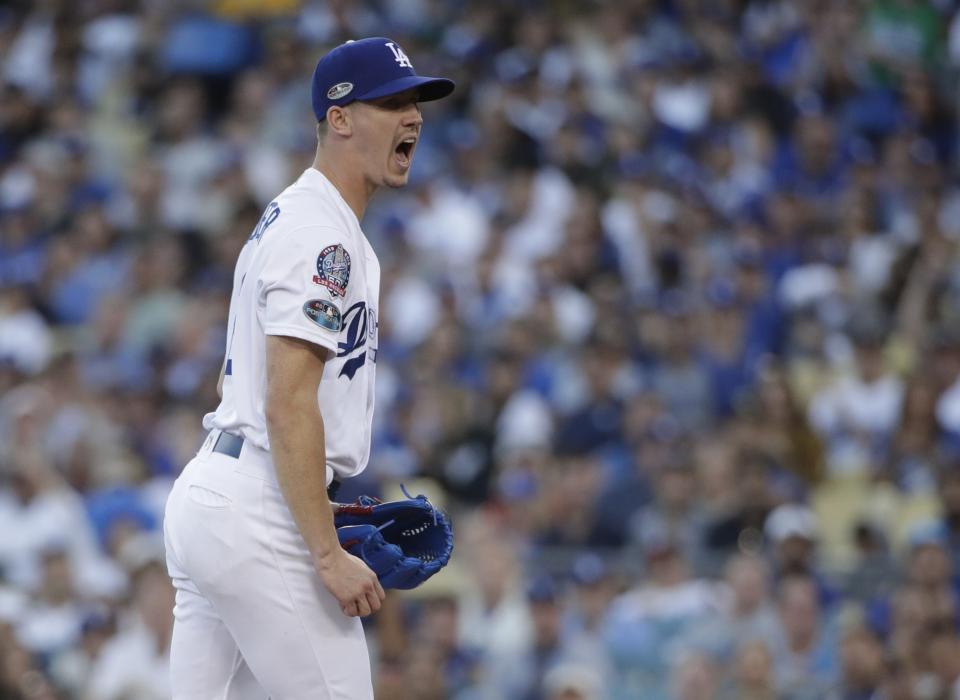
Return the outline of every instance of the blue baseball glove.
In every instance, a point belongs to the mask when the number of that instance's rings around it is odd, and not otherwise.
[[[383,588],[410,589],[417,587],[436,573],[448,563],[453,547],[452,530],[447,516],[433,506],[423,494],[413,498],[404,490],[407,499],[388,502],[362,495],[354,504],[338,504],[334,517],[339,540],[342,547],[365,562],[377,575]]]

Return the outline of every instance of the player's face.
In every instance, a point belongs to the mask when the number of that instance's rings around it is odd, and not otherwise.
[[[417,101],[417,90],[413,89],[401,93],[357,104],[357,142],[362,150],[366,178],[375,186],[399,187],[406,184],[423,121]]]

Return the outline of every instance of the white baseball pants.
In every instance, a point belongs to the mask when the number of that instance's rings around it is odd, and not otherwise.
[[[368,652],[360,619],[344,616],[336,599],[325,588],[315,572],[309,554],[278,487],[270,455],[246,442],[237,459],[211,450],[218,431],[213,431],[177,480],[167,501],[164,528],[168,571],[176,589],[171,660],[173,700],[335,700],[372,700],[373,694]]]

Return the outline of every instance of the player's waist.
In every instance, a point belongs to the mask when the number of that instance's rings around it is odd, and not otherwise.
[[[260,479],[279,487],[273,460],[269,452],[238,435],[215,428],[210,431],[201,450],[223,455],[237,461],[235,470],[240,473]],[[340,481],[334,477],[331,469],[327,466],[326,474],[328,497],[333,501],[340,485]]]

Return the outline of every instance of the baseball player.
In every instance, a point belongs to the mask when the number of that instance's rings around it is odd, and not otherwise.
[[[313,164],[269,205],[238,258],[230,306],[225,359],[218,387],[222,403],[203,419],[209,436],[173,486],[166,508],[165,529],[168,571],[177,590],[171,660],[173,699],[255,698],[276,700],[373,698],[368,655],[360,618],[378,610],[385,595],[374,571],[340,547],[333,524],[331,486],[364,470],[369,456],[374,393],[380,265],[359,224],[369,200],[378,187],[405,185],[423,122],[417,102],[443,98],[455,88],[451,80],[418,76],[401,46],[387,38],[370,38],[339,45],[320,60],[313,75],[312,102],[318,125],[318,146]]]

